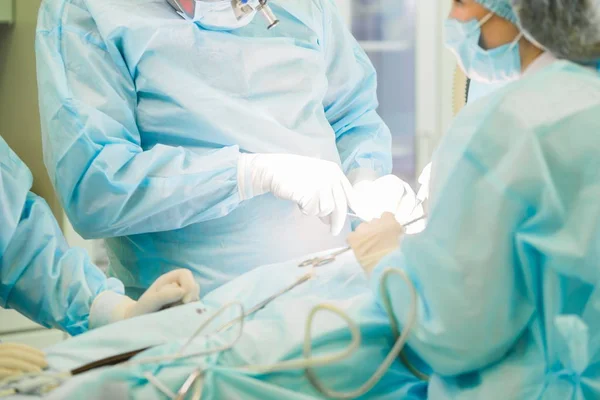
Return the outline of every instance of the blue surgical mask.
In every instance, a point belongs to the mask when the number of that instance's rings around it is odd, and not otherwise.
[[[521,76],[521,61],[518,43],[523,35],[519,34],[512,43],[488,50],[483,49],[479,44],[481,36],[481,28],[494,14],[489,14],[480,21],[475,20],[464,22],[453,19],[445,20],[445,44],[455,55],[460,66],[467,76],[476,81],[488,83],[496,83],[509,81],[517,79]]]
[[[238,18],[233,8],[230,0],[168,0],[182,17],[188,20],[192,20],[204,28],[210,30],[229,31],[241,28],[249,24],[256,14],[257,0],[250,0],[247,2],[250,12]]]

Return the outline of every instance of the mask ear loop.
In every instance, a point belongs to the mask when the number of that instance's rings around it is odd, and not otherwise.
[[[515,46],[518,46],[520,41],[524,36],[524,33],[521,31],[514,40],[509,48],[509,50],[513,50]]]
[[[489,21],[495,14],[492,12],[490,12],[480,20],[477,26],[474,30],[475,31],[479,29]]]
[[[493,12],[490,12],[479,21],[478,22],[477,26],[474,27],[468,34],[468,36],[470,36],[477,32],[479,32],[480,37],[481,35],[481,28],[495,15]],[[481,40],[481,36],[478,40],[479,41]]]
[[[526,37],[524,38],[531,43],[531,44],[539,49],[544,51],[548,51],[545,47],[540,44],[537,40],[533,38],[531,34],[527,33],[525,29],[521,26],[518,27],[521,29],[521,36],[518,40],[522,37]],[[522,9],[522,5],[513,5],[513,10],[516,15],[520,15]],[[600,64],[599,62],[599,66],[600,68]]]
[[[516,38],[513,41],[507,51],[511,51],[515,48],[514,47],[519,45],[519,41],[524,37],[524,35],[523,31],[520,31]],[[477,29],[481,29],[481,27],[489,21],[495,14],[491,12],[484,17],[480,20]]]

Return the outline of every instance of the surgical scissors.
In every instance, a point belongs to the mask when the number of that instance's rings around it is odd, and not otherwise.
[[[351,250],[351,247],[347,247],[340,250],[338,250],[328,255],[316,257],[311,258],[304,261],[297,266],[301,268],[313,266],[315,268],[330,264],[334,262],[337,257]],[[426,214],[423,215],[402,225],[405,229],[409,226],[426,218]]]

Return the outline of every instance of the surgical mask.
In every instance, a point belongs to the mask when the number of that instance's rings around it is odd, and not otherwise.
[[[524,34],[519,34],[512,43],[488,50],[483,49],[479,44],[481,36],[481,27],[491,19],[494,14],[490,13],[480,21],[474,20],[464,22],[453,19],[445,20],[445,44],[455,55],[460,66],[467,76],[476,81],[487,83],[496,83],[514,80],[519,78],[522,72],[518,42]]]
[[[230,0],[167,0],[177,11],[183,18],[193,21],[204,28],[210,30],[229,31],[241,28],[249,24],[253,19],[260,4],[258,0],[251,0],[246,3],[250,11],[242,15],[237,16]]]
[[[542,45],[530,34],[526,31],[521,31],[523,32],[523,36],[533,45],[539,49],[544,51],[548,51],[548,49]]]

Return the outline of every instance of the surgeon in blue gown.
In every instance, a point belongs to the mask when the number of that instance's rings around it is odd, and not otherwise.
[[[508,84],[467,107],[459,114],[433,157],[428,223],[424,232],[389,241],[398,227],[392,215],[360,227],[348,238],[372,282],[381,305],[385,296],[379,296],[379,281],[386,268],[402,270],[410,276],[419,293],[419,317],[408,344],[434,371],[427,394],[432,399],[600,399],[600,278],[598,266],[600,246],[600,78],[597,67],[600,60],[600,39],[598,2],[588,1],[466,0],[454,2],[447,28],[448,44],[469,76],[482,79],[506,79]],[[409,299],[407,287],[400,279],[391,281],[386,291],[391,297],[395,316],[402,327],[407,323]]]
[[[160,277],[137,302],[123,295],[123,283],[113,278],[107,279],[103,272],[93,265],[83,250],[68,247],[48,205],[41,198],[30,192],[32,175],[25,165],[0,136],[0,307],[16,310],[43,326],[58,328],[72,335],[77,335],[96,327],[159,310],[175,303],[186,303],[199,299],[199,287],[188,270],[177,270]],[[26,372],[38,372],[46,364],[43,354],[26,346],[0,342],[0,379]]]
[[[353,200],[369,195],[353,188],[363,181],[374,181],[391,172],[391,134],[377,113],[376,74],[370,61],[345,26],[333,0],[288,1],[275,0],[268,3],[281,22],[269,31],[264,20],[253,13],[239,21],[234,16],[230,1],[173,1],[197,10],[190,16],[178,12],[167,0],[44,0],[40,8],[36,39],[37,66],[45,163],[54,186],[74,228],[85,238],[107,238],[111,274],[123,280],[128,294],[136,298],[158,275],[178,267],[191,269],[206,293],[257,265],[286,260],[297,256],[342,245],[349,230],[346,215]]]

